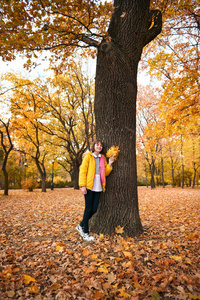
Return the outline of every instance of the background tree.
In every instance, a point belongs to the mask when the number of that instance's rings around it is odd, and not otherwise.
[[[16,151],[12,151],[9,156],[8,161],[7,168],[9,176],[9,188],[13,188],[11,187],[17,188],[21,188],[21,183],[24,178],[24,165],[22,162],[22,155],[18,152]],[[14,150],[14,148],[12,149]]]
[[[160,111],[158,108],[158,97],[156,89],[149,86],[144,87],[140,87],[137,100],[137,151],[142,154],[148,165],[151,176],[150,183],[151,181],[151,188],[155,188],[155,181],[154,177],[156,169],[155,161],[158,160],[162,147],[161,141],[163,136],[163,125],[159,117]]]
[[[160,106],[163,117],[166,121],[166,125],[170,126],[174,124],[174,128],[175,128],[181,125],[185,127],[199,119],[200,108],[199,103],[199,98],[200,84],[199,80],[200,76],[199,71],[199,47],[200,41],[199,28],[199,5],[198,1],[192,1],[182,0],[177,2],[167,1],[163,1],[162,9],[164,21],[164,27],[162,33],[151,45],[147,46],[144,56],[143,65],[148,62],[146,66],[151,75],[155,75],[157,79],[162,80],[163,90]],[[162,1],[156,1],[157,3]]]
[[[95,130],[94,121],[93,97],[94,99],[94,86],[93,81],[89,79],[89,77],[84,74],[80,66],[73,64],[73,68],[69,70],[67,76],[58,75],[53,78],[47,79],[46,86],[41,97],[45,107],[41,109],[46,111],[46,116],[47,122],[43,123],[41,129],[52,137],[49,142],[56,147],[56,156],[59,157],[58,162],[61,165],[66,169],[69,168],[73,178],[75,190],[79,188],[78,184],[79,168],[82,161],[82,157],[86,149],[90,149],[91,142],[94,138]]]
[[[17,140],[16,145],[17,150],[26,155],[31,157],[35,162],[42,181],[42,192],[46,192],[46,184],[45,186],[46,176],[45,161],[47,158],[48,153],[47,140],[47,136],[41,132],[40,128],[41,120],[46,112],[41,112],[40,108],[43,104],[39,96],[40,92],[41,92],[40,87],[38,88],[37,84],[32,84],[29,80],[16,77],[16,76],[8,74],[5,78],[9,80],[15,84],[15,82],[21,82],[20,87],[19,87],[13,91],[13,94],[10,98],[10,110],[12,114],[13,120],[13,125],[15,128],[15,133],[17,136]]]

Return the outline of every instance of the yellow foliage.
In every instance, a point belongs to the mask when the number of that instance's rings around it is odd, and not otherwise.
[[[124,231],[124,227],[122,227],[119,225],[115,228],[115,232],[119,234],[122,234]]]
[[[36,284],[32,286],[31,286],[29,290],[31,293],[37,294],[39,292],[38,289],[37,285]]]
[[[26,285],[27,285],[31,282],[36,282],[36,279],[28,275],[24,274],[24,280]]]
[[[108,274],[109,273],[108,269],[104,266],[102,267],[100,267],[96,270],[99,270],[97,271],[101,273]]]
[[[66,65],[71,61],[68,59],[74,51],[74,47],[79,46],[80,43],[88,44],[87,35],[85,29],[88,28],[91,32],[97,28],[99,29],[99,35],[105,35],[109,19],[111,14],[112,4],[107,1],[104,3],[99,3],[99,1],[70,1],[50,1],[48,5],[48,10],[42,8],[43,5],[47,5],[47,2],[42,3],[32,0],[28,1],[28,6],[26,2],[15,0],[10,4],[6,0],[2,0],[0,3],[1,16],[2,20],[10,20],[8,21],[3,21],[0,27],[1,31],[1,56],[8,61],[15,59],[16,50],[24,54],[24,49],[28,49],[25,53],[27,60],[25,67],[28,68],[37,64],[31,59],[37,57],[37,52],[28,50],[35,48],[37,40],[37,49],[40,50],[47,48],[51,49],[52,54],[51,58],[51,62],[60,61],[59,71],[66,70]],[[81,53],[85,56],[94,56],[97,51],[86,46]],[[53,14],[56,10],[57,14]],[[63,47],[64,43],[67,46]]]
[[[24,189],[28,189],[30,191],[34,191],[32,190],[38,187],[38,184],[34,179],[30,178],[28,179],[27,179],[22,182],[22,188]]]
[[[112,155],[116,161],[117,157],[118,159],[119,153],[120,151],[118,146],[114,147],[116,146],[112,146],[107,152],[106,155],[109,159]]]
[[[122,288],[117,290],[120,292],[119,296],[121,297],[128,298],[132,296],[126,292],[124,287],[122,287]]]

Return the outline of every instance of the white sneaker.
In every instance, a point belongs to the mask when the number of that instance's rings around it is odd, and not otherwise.
[[[80,234],[82,237],[84,233],[83,230],[83,229],[79,223],[76,228],[76,229]]]
[[[93,241],[94,239],[95,238],[88,233],[83,233],[82,237],[84,241]]]

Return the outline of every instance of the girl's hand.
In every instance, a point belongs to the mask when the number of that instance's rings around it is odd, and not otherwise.
[[[114,156],[111,156],[109,159],[109,165],[111,166],[114,161],[115,161]]]
[[[81,187],[81,191],[83,195],[86,195],[87,193],[87,191],[86,187]]]

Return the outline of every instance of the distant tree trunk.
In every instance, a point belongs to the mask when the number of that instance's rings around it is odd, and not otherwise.
[[[154,160],[153,157],[150,165],[151,180],[151,188],[154,189],[155,187],[155,178],[154,180],[155,167]]]
[[[182,133],[181,136],[181,167],[182,173],[181,171],[182,175],[181,187],[184,188],[184,170],[183,155],[183,142]]]
[[[161,168],[162,172],[161,170],[162,176],[162,184],[163,188],[165,188],[164,175],[164,166],[163,159],[161,156]]]
[[[159,186],[159,168],[157,168],[159,167],[155,168],[156,174],[156,185]]]
[[[174,180],[174,164],[172,156],[170,156],[171,162],[171,168],[172,182],[172,187],[174,188],[175,185]]]
[[[196,177],[196,173],[197,169],[195,167],[195,162],[193,162],[193,175],[192,188],[196,187],[195,186]]]
[[[46,192],[46,174],[43,174],[41,178],[42,180],[42,192]]]
[[[179,171],[178,176],[178,186],[181,187],[181,175]]]
[[[42,187],[42,192],[46,192],[46,172],[44,164],[44,158],[42,163],[40,162],[39,161],[37,158],[33,157],[35,160],[38,171],[40,175]]]
[[[95,101],[94,105],[96,122],[96,134],[97,138],[102,140],[107,148],[111,147],[112,145],[119,146],[120,154],[118,161],[114,163],[113,171],[107,179],[107,190],[102,195],[98,211],[91,229],[98,233],[110,234],[115,232],[115,228],[119,225],[124,228],[124,236],[134,236],[142,232],[142,227],[139,215],[137,187],[136,156],[136,107],[137,85],[137,76],[138,64],[140,60],[143,47],[160,33],[162,21],[161,13],[159,11],[149,12],[150,0],[114,0],[114,6],[115,8],[113,13],[108,31],[109,35],[107,39],[103,40],[99,46],[98,50],[96,76],[95,95]],[[153,32],[149,27],[154,15],[154,19]]]
[[[184,166],[182,162],[182,168],[181,168],[182,170],[181,175],[182,173],[181,187],[184,188]]]
[[[1,141],[1,145],[3,149],[4,155],[3,160],[2,169],[4,176],[4,195],[8,196],[8,190],[9,186],[8,175],[7,168],[6,170],[8,158],[10,153],[13,149],[13,145],[10,134],[9,130],[10,120],[6,123],[2,120],[0,118],[0,121],[5,129],[6,134],[6,136],[4,132],[0,130]],[[7,137],[7,141],[5,141],[5,137]]]
[[[148,182],[147,171],[146,162],[145,164],[145,173],[146,185],[147,189],[148,187]]]
[[[2,169],[4,176],[4,195],[6,195],[7,197],[8,193],[9,184],[8,177],[8,173],[5,168],[2,168]]]

